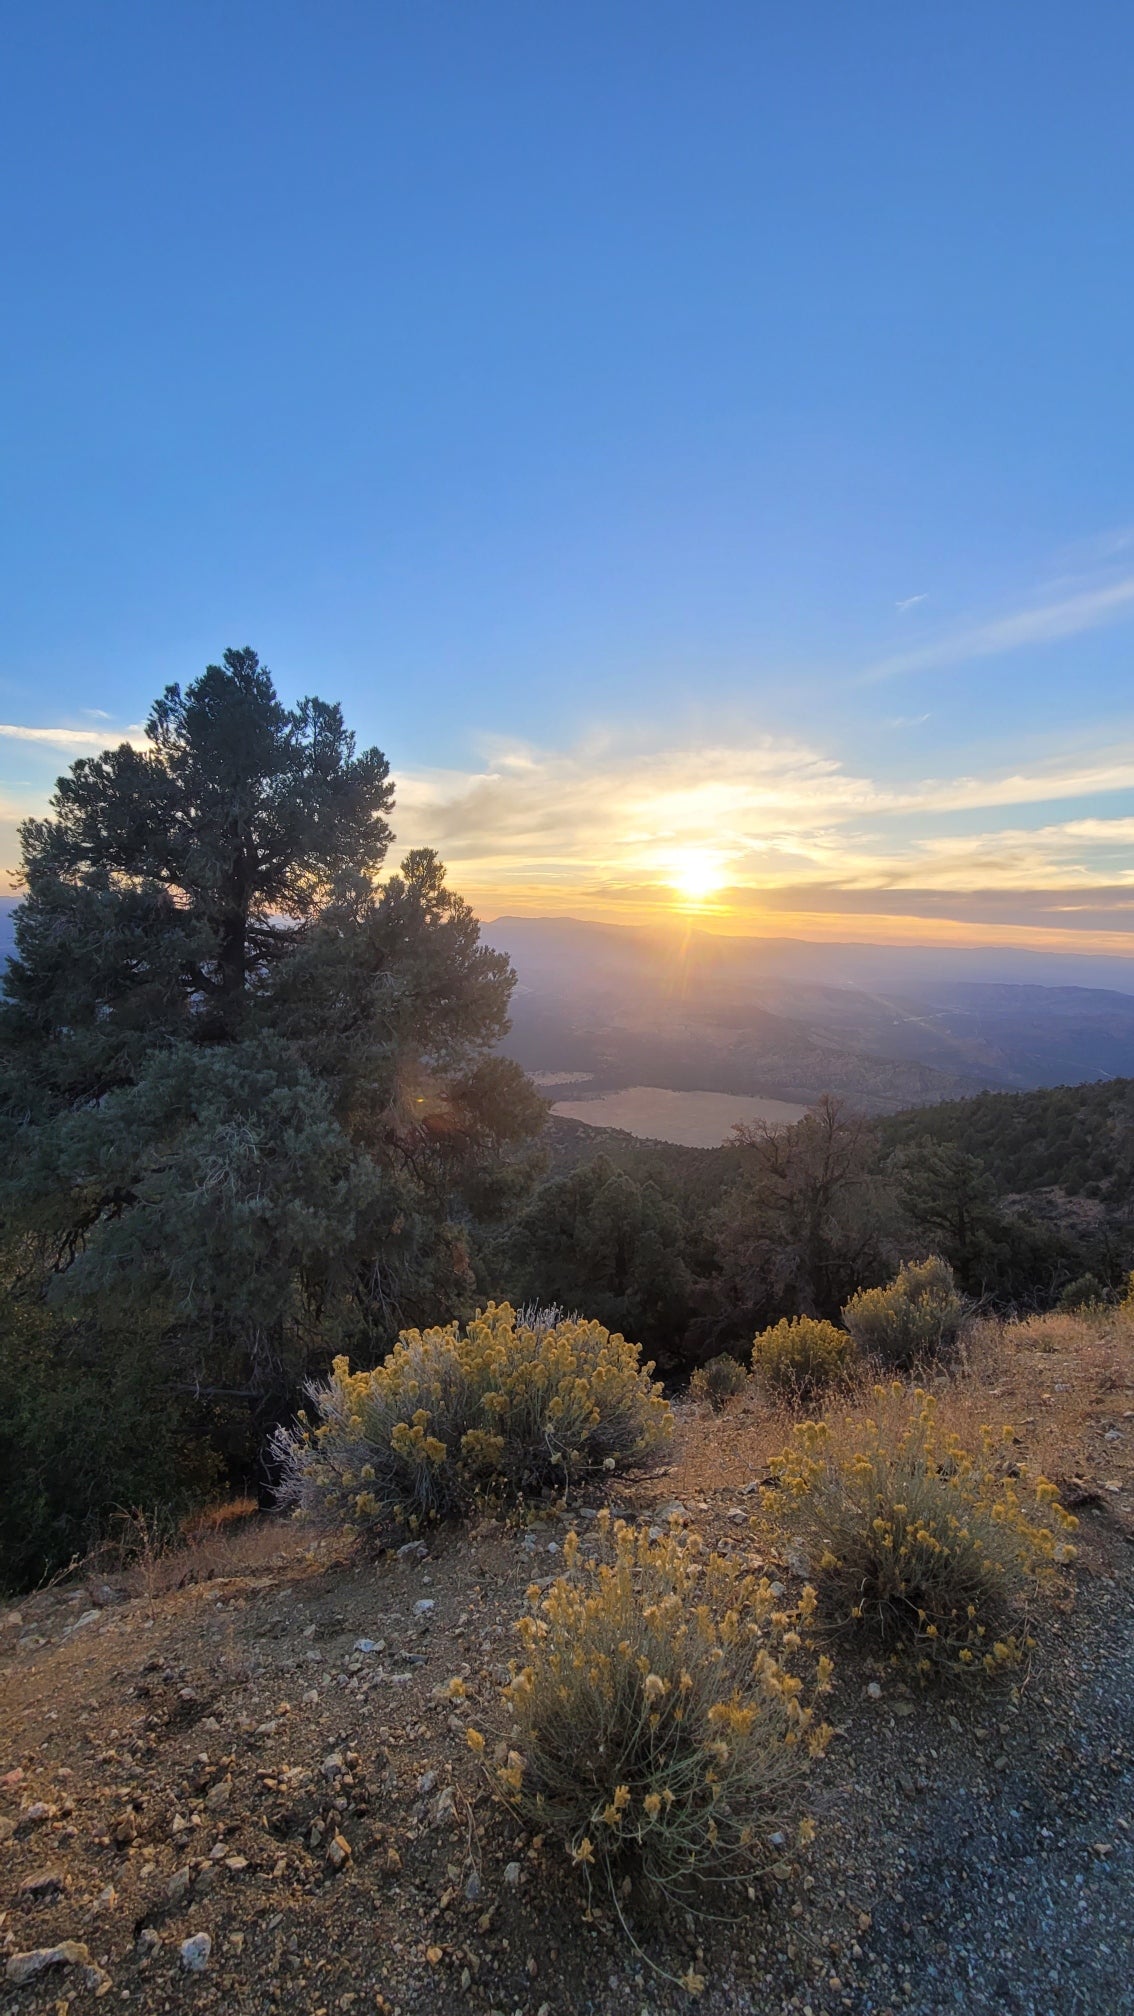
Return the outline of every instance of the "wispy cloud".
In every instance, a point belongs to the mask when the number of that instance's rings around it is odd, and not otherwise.
[[[1061,823],[1042,810],[1059,802],[1134,790],[1134,748],[1006,775],[920,780],[895,786],[849,771],[822,749],[766,736],[745,746],[650,750],[600,739],[572,751],[502,748],[477,773],[419,772],[400,778],[397,820],[399,845],[436,844],[451,865],[456,883],[498,902],[521,890],[541,890],[557,908],[580,892],[664,891],[690,855],[711,857],[731,890],[756,892],[811,883],[854,889],[920,887],[941,890],[1075,888],[1091,883],[1133,883],[1131,817],[1078,816]],[[971,831],[972,815],[1034,806],[1042,813],[1033,825],[990,819]]]
[[[920,593],[896,601],[894,605],[899,612],[904,612],[928,600],[927,593]]]
[[[883,659],[861,675],[861,683],[873,683],[904,674],[921,672],[1012,652],[1031,644],[1042,644],[1085,632],[1134,613],[1134,575],[1063,599],[1009,615]]]
[[[133,739],[129,733],[115,738],[103,730],[62,727],[43,727],[0,723],[0,737],[67,750],[87,751],[92,749],[100,751],[108,747],[108,741]]]

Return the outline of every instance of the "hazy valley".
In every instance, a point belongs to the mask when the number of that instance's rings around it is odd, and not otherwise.
[[[575,920],[500,918],[485,926],[485,938],[510,954],[518,974],[504,1052],[525,1066],[564,1116],[593,1122],[665,1140],[711,1146],[735,1121],[759,1117],[754,1101],[774,1102],[765,1117],[787,1121],[828,1091],[875,1115],[971,1095],[986,1089],[1020,1090],[1134,1075],[1134,991],[1125,961],[1002,952],[956,952],[720,937],[694,925],[644,928],[587,924]],[[731,1095],[738,1104],[716,1108],[698,1095]]]

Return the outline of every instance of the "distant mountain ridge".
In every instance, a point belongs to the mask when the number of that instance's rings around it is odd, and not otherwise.
[[[588,924],[577,920],[499,918],[484,927],[485,938],[511,956],[519,975],[506,1051],[532,1071],[587,1072],[593,1094],[636,1083],[670,1089],[751,1093],[808,1103],[831,1090],[876,1113],[967,1096],[988,1088],[1017,1089],[1134,1075],[1134,963],[1059,955],[819,944],[802,941],[723,938],[704,931]],[[1074,978],[1096,978],[1101,970],[1126,982],[1126,988],[1068,984]],[[1019,976],[1048,973],[1047,981]]]

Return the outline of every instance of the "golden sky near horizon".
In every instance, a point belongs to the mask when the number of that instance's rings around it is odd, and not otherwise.
[[[680,748],[607,733],[562,751],[515,744],[487,745],[477,768],[434,770],[394,765],[397,791],[391,864],[410,846],[434,845],[448,865],[451,882],[482,915],[560,915],[638,923],[684,916],[713,931],[893,944],[996,945],[1134,956],[1134,819],[1124,811],[1134,784],[1134,746],[1070,749],[1059,757],[967,776],[880,778],[856,770],[817,744],[770,734]],[[28,772],[0,800],[3,854],[16,860],[18,818],[46,810],[53,775],[76,756],[94,752],[124,734],[110,727],[31,729],[0,725],[0,735]]]

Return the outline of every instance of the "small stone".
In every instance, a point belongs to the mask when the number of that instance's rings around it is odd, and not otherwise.
[[[428,1557],[428,1547],[423,1541],[418,1540],[406,1542],[396,1550],[396,1558],[401,1561],[421,1560]]]
[[[335,1751],[324,1758],[321,1768],[323,1777],[329,1781],[339,1778],[343,1773],[345,1768],[342,1753]]]
[[[7,1960],[6,1971],[8,1981],[15,1986],[25,1985],[51,1966],[91,1966],[89,1950],[84,1943],[73,1941],[64,1941],[53,1947],[11,1954]]]
[[[241,1873],[248,1868],[247,1860],[243,1855],[235,1854],[225,1858],[225,1867],[234,1873]]]
[[[187,1896],[192,1883],[192,1871],[187,1865],[173,1872],[168,1881],[166,1887],[167,1898],[171,1905],[176,1906],[183,1902]]]
[[[690,1516],[684,1504],[675,1498],[657,1509],[656,1517],[659,1521],[667,1523],[671,1520],[675,1520],[682,1524],[688,1524]]]
[[[883,1691],[881,1685],[876,1681],[872,1681],[867,1684],[866,1692],[869,1699],[876,1701],[881,1700]]]
[[[731,1507],[726,1514],[727,1519],[732,1523],[737,1524],[747,1524],[747,1515],[740,1507]]]
[[[222,1811],[227,1808],[231,1800],[232,1788],[232,1778],[226,1777],[212,1786],[205,1799],[205,1808],[211,1813]]]
[[[42,1801],[36,1801],[28,1806],[21,1815],[21,1819],[25,1824],[34,1826],[42,1824],[56,1816],[57,1808]]]
[[[160,1935],[154,1927],[146,1926],[140,1931],[137,1941],[138,1948],[146,1955],[150,1954],[160,1946],[161,1942]]]
[[[8,1816],[0,1816],[0,1846],[11,1839],[16,1832],[16,1822]]]
[[[1003,1771],[1009,1768],[1009,1759],[1006,1753],[1002,1753],[993,1760],[993,1768],[998,1771]]]
[[[326,1851],[326,1861],[331,1868],[337,1871],[342,1869],[350,1858],[352,1852],[349,1842],[339,1833],[335,1833]]]
[[[420,1599],[413,1604],[413,1614],[417,1617],[427,1617],[435,1609],[435,1599]]]
[[[482,1885],[478,1872],[474,1869],[470,1874],[464,1888],[464,1896],[467,1901],[474,1903],[478,1901],[482,1894]]]
[[[517,1861],[511,1861],[506,1866],[504,1872],[504,1881],[509,1887],[518,1888],[520,1883],[522,1873],[521,1864]]]
[[[426,1796],[432,1792],[437,1782],[437,1770],[430,1769],[421,1775],[416,1782],[416,1791],[419,1796]]]
[[[29,1898],[40,1898],[64,1887],[64,1874],[56,1869],[46,1869],[31,1874],[23,1879],[19,1886],[19,1896]]]
[[[208,1964],[212,1947],[212,1937],[205,1931],[190,1936],[183,1941],[179,1950],[181,1968],[188,1972],[204,1972]]]

